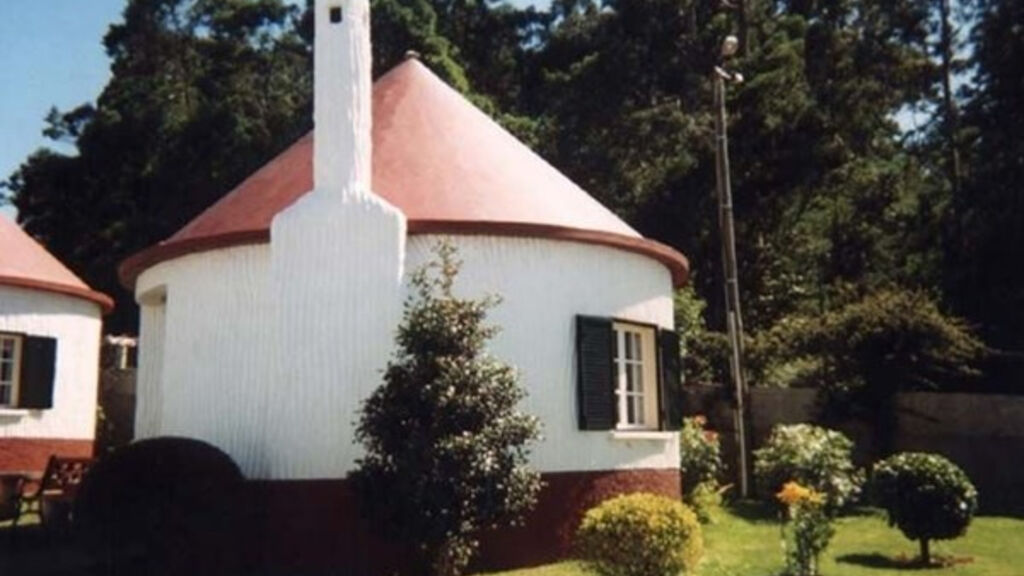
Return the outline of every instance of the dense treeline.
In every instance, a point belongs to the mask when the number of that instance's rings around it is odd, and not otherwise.
[[[908,357],[943,357],[944,341],[969,352],[956,379],[973,373],[982,356],[1002,358],[1024,350],[1024,143],[1024,6],[1013,0],[558,0],[543,11],[480,0],[373,0],[375,72],[383,73],[414,48],[433,69],[643,233],[681,249],[693,261],[695,290],[680,300],[692,345],[713,359],[719,339],[702,328],[723,326],[709,74],[724,35],[735,32],[741,39],[740,53],[728,64],[748,79],[730,90],[728,104],[742,296],[756,379],[795,385],[812,373],[836,377],[835,350],[810,352],[795,329],[811,319],[865,314],[839,327],[866,327],[852,337],[897,343]],[[77,156],[41,151],[29,157],[6,184],[22,225],[95,287],[118,296],[118,308],[107,329],[133,332],[136,314],[130,295],[116,284],[115,267],[122,258],[167,236],[311,126],[311,14],[277,0],[131,0],[104,40],[114,75],[95,104],[50,114],[48,136],[77,145]],[[872,303],[921,302],[898,309],[923,316],[895,325],[867,321],[889,315]],[[714,366],[695,375],[716,375]]]

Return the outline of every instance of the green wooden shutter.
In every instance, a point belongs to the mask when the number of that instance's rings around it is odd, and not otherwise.
[[[608,430],[615,427],[617,418],[614,389],[613,366],[613,331],[610,319],[578,316],[576,324],[578,391],[578,406],[579,428],[583,430]]]
[[[658,337],[659,359],[659,395],[660,429],[665,430],[678,430],[681,426],[681,422],[683,417],[682,384],[680,372],[680,340],[678,335],[675,331],[665,330],[659,330]]]
[[[35,409],[47,409],[53,407],[53,393],[55,372],[57,339],[46,337],[26,336],[22,343],[22,350],[18,406],[22,408]]]

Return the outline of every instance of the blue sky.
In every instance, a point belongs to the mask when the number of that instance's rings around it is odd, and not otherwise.
[[[0,181],[5,180],[31,152],[42,146],[51,145],[41,134],[46,114],[52,106],[65,110],[96,99],[109,77],[109,62],[102,45],[102,39],[110,24],[120,20],[126,0],[0,0]],[[547,4],[550,0],[511,0],[516,5]],[[12,217],[13,208],[0,206],[0,212]]]

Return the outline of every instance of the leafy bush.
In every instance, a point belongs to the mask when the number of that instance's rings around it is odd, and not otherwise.
[[[960,319],[943,314],[934,300],[924,292],[896,289],[886,289],[871,293],[821,317],[817,323],[808,323],[804,341],[806,349],[824,359],[824,381],[832,392],[849,395],[868,411],[875,408],[870,399],[902,391],[934,390],[969,380],[978,375],[976,367],[985,352],[985,346]]]
[[[776,425],[762,448],[754,451],[754,469],[757,482],[762,494],[769,498],[781,489],[786,482],[795,481],[824,495],[826,508],[830,514],[855,501],[860,493],[863,482],[863,473],[855,468],[851,460],[853,442],[839,432],[808,424]]]
[[[814,576],[818,574],[819,559],[821,554],[827,547],[835,532],[831,524],[831,517],[826,513],[823,495],[813,490],[804,487],[795,482],[788,482],[775,497],[786,506],[784,533],[785,537],[783,541],[786,564],[786,572],[788,576]]]
[[[721,459],[719,438],[716,432],[705,429],[706,419],[702,416],[685,418],[680,433],[680,464],[685,500],[696,514],[701,523],[712,522],[717,510],[721,507],[723,490],[719,487],[718,478],[723,467]]]
[[[411,282],[416,294],[408,303],[397,336],[398,349],[384,374],[384,383],[365,401],[355,435],[367,450],[351,477],[368,513],[391,535],[415,546],[422,555],[421,562],[439,576],[461,574],[477,547],[479,532],[518,522],[535,503],[541,477],[527,465],[528,445],[539,436],[539,421],[517,409],[525,393],[513,368],[485,354],[485,345],[497,329],[484,323],[487,311],[496,303],[493,299],[471,300],[456,298],[452,292],[459,265],[451,245],[442,243],[437,249],[439,259],[414,272]]]
[[[717,522],[723,501],[723,494],[730,486],[722,487],[714,480],[697,484],[694,488],[685,494],[684,500],[694,512],[702,525]]]
[[[75,524],[81,535],[101,549],[144,552],[148,557],[149,572],[158,574],[199,573],[215,574],[233,570],[230,564],[234,559],[225,550],[234,549],[224,541],[237,531],[238,496],[243,480],[240,470],[230,457],[217,448],[198,440],[173,437],[163,437],[142,440],[117,449],[100,460],[84,478],[74,505]]]
[[[887,511],[889,524],[897,526],[908,539],[920,541],[921,562],[926,564],[931,562],[929,541],[939,539],[952,539],[964,534],[977,508],[977,491],[965,473],[957,466],[942,456],[925,453],[900,453],[876,464],[872,477],[871,486],[876,502]]]
[[[690,573],[694,571],[703,552],[701,528],[693,512],[679,501],[652,494],[639,493],[620,496],[607,500],[587,512],[577,533],[577,547],[582,558],[600,576],[676,576],[684,571]]]
[[[841,285],[832,290],[829,309],[812,313],[798,312],[779,317],[770,327],[749,331],[744,339],[745,368],[752,384],[762,386],[821,388],[829,417],[874,419],[891,394],[904,391],[974,389],[988,350],[962,319],[944,313],[934,299],[924,292],[899,288],[885,288],[866,293]],[[687,355],[684,365],[688,382],[717,383],[729,382],[730,348],[726,334],[704,330],[688,333]]]
[[[719,439],[716,432],[705,429],[706,419],[701,415],[684,419],[680,434],[679,446],[680,450],[680,467],[683,479],[684,486],[688,491],[699,484],[707,482],[716,482],[722,469]]]

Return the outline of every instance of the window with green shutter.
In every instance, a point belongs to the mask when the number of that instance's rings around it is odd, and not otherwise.
[[[652,325],[609,318],[578,316],[576,323],[577,382],[578,416],[580,430],[677,430],[681,421],[681,395],[679,371],[679,339],[673,331],[661,330]]]
[[[34,409],[45,409],[52,408],[56,361],[57,340],[53,338],[9,333],[0,333],[0,407]]]
[[[0,407],[13,407],[17,405],[18,384],[20,380],[21,352],[23,335],[0,333]]]

